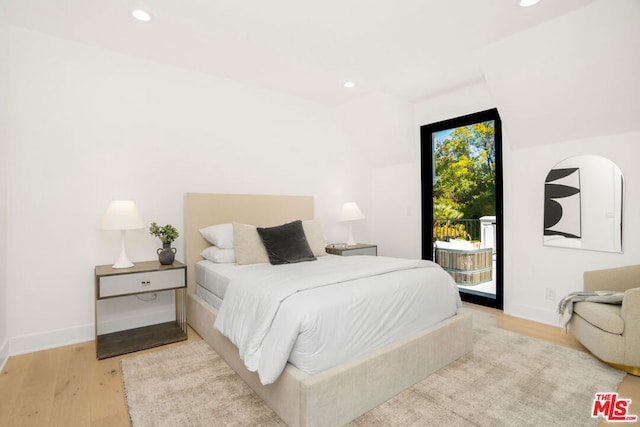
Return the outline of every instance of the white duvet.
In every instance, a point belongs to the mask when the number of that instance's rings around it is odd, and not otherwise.
[[[215,322],[214,327],[227,337],[238,347],[240,356],[248,370],[258,373],[261,382],[266,385],[276,381],[288,361],[307,374],[312,375],[416,333],[454,315],[461,303],[457,287],[449,275],[436,264],[429,261],[367,256],[324,256],[316,261],[282,265],[258,264],[242,266],[230,276],[231,280]]]

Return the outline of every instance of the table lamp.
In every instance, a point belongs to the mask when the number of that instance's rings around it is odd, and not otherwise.
[[[119,257],[112,267],[116,269],[133,267],[133,263],[127,258],[125,243],[127,230],[139,229],[143,228],[147,225],[142,221],[137,208],[134,202],[130,200],[115,200],[110,202],[107,210],[102,220],[100,228],[103,230],[119,230],[121,233],[121,251]]]
[[[355,202],[346,202],[343,206],[337,221],[344,222],[349,222],[349,233],[347,243],[347,245],[355,245],[356,243],[353,237],[352,229],[352,225],[353,221],[364,219],[365,217],[363,213]]]

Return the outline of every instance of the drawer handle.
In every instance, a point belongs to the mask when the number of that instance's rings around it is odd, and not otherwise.
[[[151,282],[148,280],[144,281],[141,282],[141,283],[143,286],[150,285]]]

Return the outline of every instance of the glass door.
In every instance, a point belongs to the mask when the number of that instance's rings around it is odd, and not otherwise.
[[[422,194],[422,251],[423,259],[433,260],[442,266],[456,281],[463,300],[496,308],[503,309],[502,282],[502,170],[501,147],[501,121],[496,109],[485,111],[432,124],[421,126]]]

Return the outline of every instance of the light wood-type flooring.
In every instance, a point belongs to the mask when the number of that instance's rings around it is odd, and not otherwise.
[[[94,341],[21,355],[10,357],[0,375],[0,426],[9,426],[112,427],[129,426],[129,422],[123,389],[119,361],[124,357],[131,357],[142,352],[101,360],[96,359]],[[487,323],[497,327],[583,351],[583,347],[570,334],[566,335],[558,328],[505,315],[500,311],[469,304],[465,307],[473,312],[475,320]],[[632,399],[630,414],[640,415],[640,377],[627,375],[618,390],[620,397]],[[201,339],[193,330],[189,329],[189,343]],[[170,346],[183,345],[185,341],[145,351],[156,351]]]

